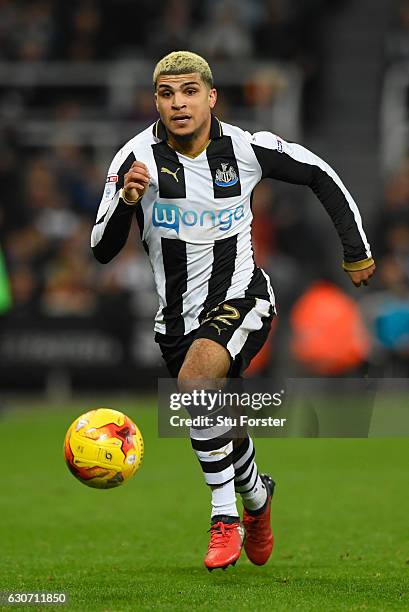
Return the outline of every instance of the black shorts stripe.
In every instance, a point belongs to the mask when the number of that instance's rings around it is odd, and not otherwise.
[[[253,461],[255,457],[255,450],[254,447],[249,457],[244,463],[243,465],[238,468],[235,468],[235,477],[237,478],[244,474],[249,467]]]
[[[166,327],[166,333],[173,335],[183,335],[185,330],[182,314],[183,308],[183,294],[187,288],[187,264],[186,243],[180,240],[163,238],[162,236],[161,242],[166,283],[165,291],[166,297],[166,305],[162,311]]]
[[[204,461],[199,459],[202,469],[204,473],[215,473],[220,472],[232,465],[232,453],[231,453],[219,460],[215,461]]]
[[[266,341],[268,337],[271,327],[272,320],[274,316],[272,306],[270,308],[270,313],[268,317],[263,317],[262,320],[263,321],[262,326],[259,330],[251,332],[248,336],[240,352],[240,353],[245,359],[247,355],[252,355],[250,361],[243,361],[243,367],[247,368],[251,360],[260,350]]]
[[[245,317],[256,305],[256,298],[239,298],[230,300],[227,302],[219,304],[218,306],[203,313],[202,321],[195,337],[207,338],[220,343],[226,347],[235,332],[242,324]],[[236,309],[240,316],[237,318],[229,318],[229,316],[235,312],[231,309]],[[222,320],[225,315],[226,319]]]

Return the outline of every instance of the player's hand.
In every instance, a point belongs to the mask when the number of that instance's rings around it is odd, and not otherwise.
[[[129,170],[124,176],[124,194],[128,202],[135,202],[144,195],[149,185],[150,179],[148,168],[143,162],[135,161],[132,165]]]
[[[350,278],[352,282],[356,287],[360,287],[362,285],[368,285],[369,280],[374,273],[376,268],[375,263],[369,267],[363,270],[355,271],[346,271]]]

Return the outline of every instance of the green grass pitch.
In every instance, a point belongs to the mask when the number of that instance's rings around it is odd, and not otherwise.
[[[243,553],[236,567],[208,574],[202,563],[208,539],[210,497],[188,439],[158,439],[154,400],[122,401],[118,398],[105,404],[128,413],[140,427],[145,440],[145,459],[142,468],[126,486],[106,491],[89,489],[74,479],[63,462],[62,443],[67,427],[77,415],[99,405],[94,402],[74,402],[69,406],[49,408],[31,404],[4,411],[0,416],[2,490],[0,497],[0,591],[66,592],[70,601],[64,606],[29,607],[35,609],[123,611],[156,610],[262,611],[409,610],[409,459],[407,439],[338,440],[332,439],[256,439],[258,468],[271,473],[277,484],[272,513],[276,544],[270,563],[260,568],[253,566]],[[24,609],[6,606],[1,609]]]

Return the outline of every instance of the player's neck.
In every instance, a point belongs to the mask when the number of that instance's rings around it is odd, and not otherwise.
[[[196,157],[206,149],[210,141],[210,121],[208,125],[204,126],[204,129],[188,138],[178,138],[171,134],[168,135],[168,143],[173,149],[182,154],[191,157]]]

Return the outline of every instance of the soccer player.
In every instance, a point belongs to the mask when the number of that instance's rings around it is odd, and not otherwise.
[[[154,93],[159,119],[124,145],[112,160],[90,243],[96,258],[103,263],[109,262],[125,245],[133,217],[137,219],[143,244],[152,265],[159,302],[154,328],[159,345],[171,376],[177,378],[179,389],[184,392],[209,388],[209,381],[239,377],[266,341],[275,309],[274,295],[268,277],[254,262],[251,237],[251,196],[254,188],[265,177],[308,186],[314,191],[333,221],[342,243],[344,254],[343,267],[355,285],[367,284],[375,268],[357,205],[333,169],[318,157],[298,144],[288,143],[270,132],[248,133],[238,127],[220,122],[212,112],[218,99],[210,67],[201,56],[185,51],[171,53],[158,62],[153,73]],[[235,564],[240,555],[243,544],[248,558],[258,566],[266,563],[272,551],[273,539],[270,523],[270,508],[274,485],[270,476],[258,473],[253,442],[249,436],[233,440],[226,431],[207,430],[207,436],[192,427],[191,442],[212,493],[210,541],[204,564],[210,570]],[[236,491],[241,495],[244,508],[242,524],[236,507]]]

